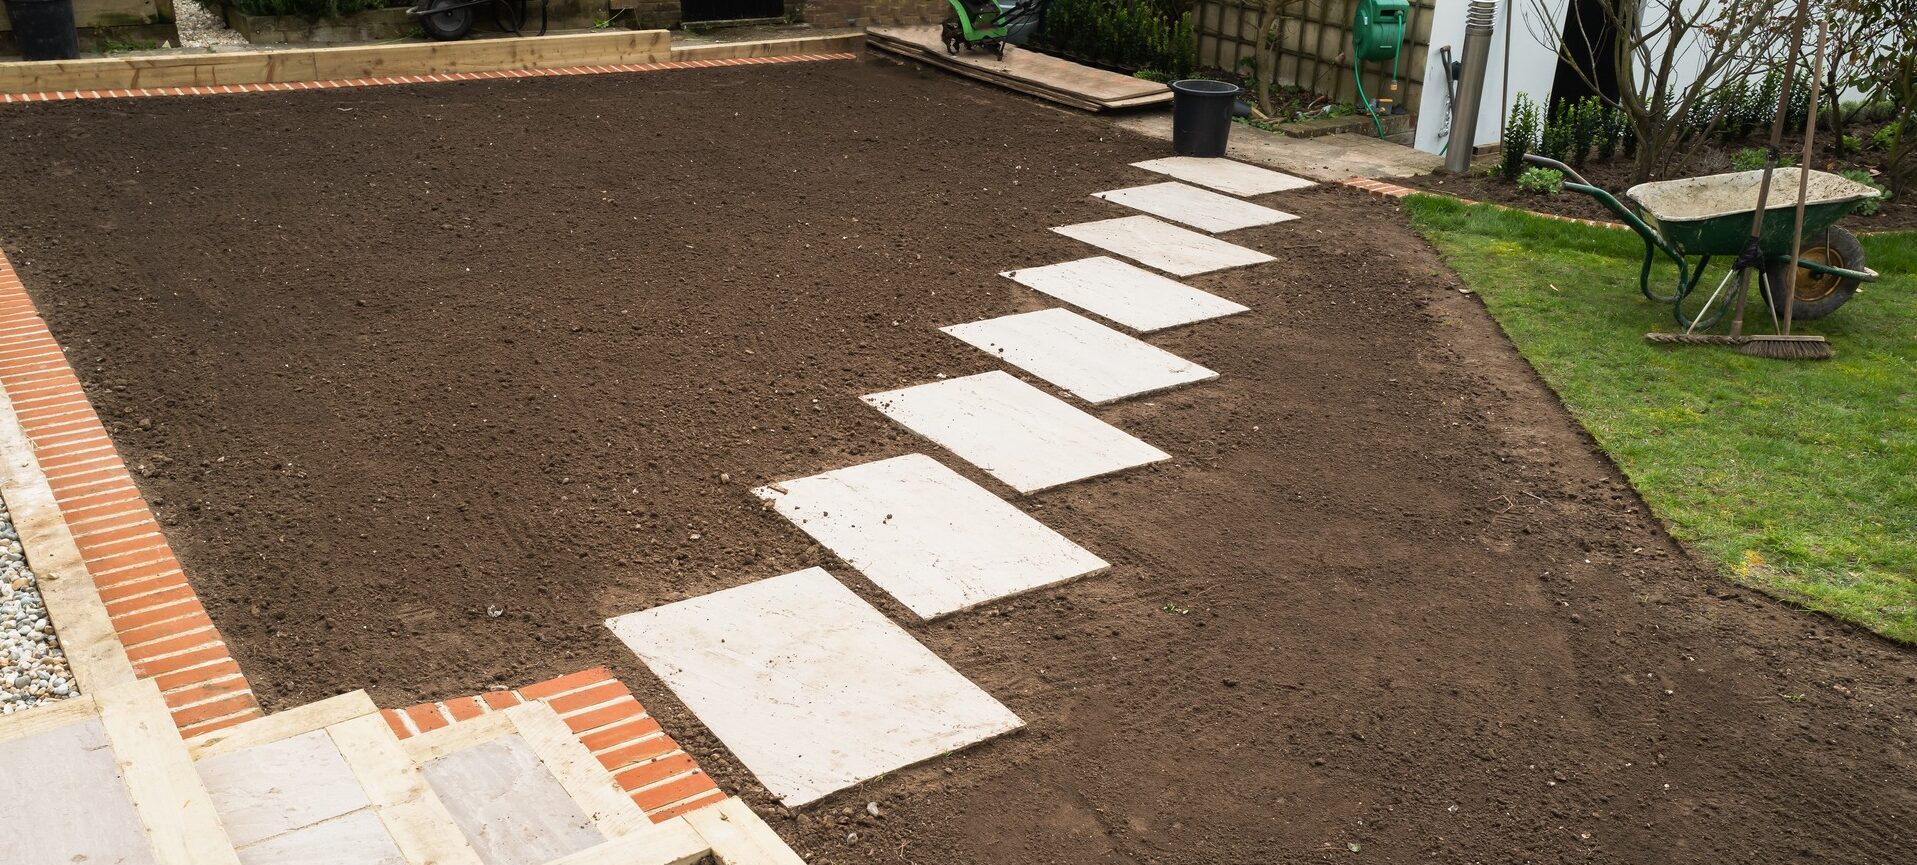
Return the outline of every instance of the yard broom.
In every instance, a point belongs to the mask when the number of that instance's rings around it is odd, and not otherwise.
[[[1821,360],[1833,358],[1834,352],[1824,337],[1815,335],[1796,336],[1791,334],[1796,292],[1797,267],[1791,267],[1785,286],[1766,286],[1768,295],[1783,306],[1783,316],[1779,334],[1751,336],[1738,350],[1743,354],[1774,359]],[[1820,21],[1817,46],[1811,81],[1802,153],[1798,173],[1799,182],[1792,235],[1791,262],[1796,262],[1802,250],[1802,233],[1818,112],[1822,72],[1825,58],[1828,23]]]

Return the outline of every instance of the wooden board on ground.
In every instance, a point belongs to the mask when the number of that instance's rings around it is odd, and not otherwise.
[[[1079,64],[1060,58],[1008,45],[1003,60],[987,52],[962,51],[956,56],[947,53],[941,41],[938,26],[892,26],[869,28],[866,32],[868,46],[1044,99],[1088,111],[1102,111],[1144,107],[1170,102],[1172,93],[1164,84]]]

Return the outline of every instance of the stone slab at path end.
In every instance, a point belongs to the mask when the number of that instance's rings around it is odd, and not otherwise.
[[[931,619],[997,599],[1056,584],[1106,569],[1106,562],[936,460],[922,454],[909,454],[758,488],[754,494],[922,618]]]
[[[796,807],[864,781],[1021,728],[1023,721],[822,569],[813,568],[611,619],[607,624],[784,805]]]
[[[863,396],[863,400],[893,420],[950,451],[1021,492],[1029,493],[1170,458],[1165,452],[1001,370]]]
[[[1219,193],[1177,182],[1164,182],[1095,193],[1095,197],[1208,232],[1217,233],[1295,220],[1298,216]]]
[[[1214,371],[1065,309],[1047,309],[940,328],[946,333],[1098,405],[1218,377]]]
[[[1273,261],[1272,256],[1164,222],[1149,216],[1130,216],[1058,227],[1051,230],[1063,235],[1178,276],[1185,276]]]
[[[1244,305],[1185,285],[1159,274],[1107,256],[1096,256],[1077,260],[1004,272],[999,275],[1135,330],[1148,332],[1249,311]]]
[[[1316,182],[1276,171],[1227,159],[1175,156],[1133,163],[1133,166],[1235,195],[1248,197],[1311,187]]]

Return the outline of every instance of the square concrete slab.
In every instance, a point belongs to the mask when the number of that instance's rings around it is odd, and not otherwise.
[[[359,782],[326,730],[315,731],[202,759],[195,764],[234,847],[241,848],[372,805]]]
[[[1107,563],[941,463],[923,454],[910,454],[759,488],[753,493],[921,617],[930,619],[1003,597],[1063,582],[1104,569]]]
[[[1096,404],[1100,404],[1217,377],[1211,370],[1064,309],[1049,309],[945,327],[941,330]]]
[[[488,865],[541,865],[601,843],[606,839],[524,738],[515,733],[501,736],[423,763],[421,768],[426,779],[479,856]]]
[[[1203,158],[1178,156],[1133,163],[1133,166],[1236,195],[1252,196],[1309,187],[1316,184],[1312,181],[1260,167],[1221,158]]]
[[[820,568],[813,568],[612,619],[607,623],[784,805],[796,807],[866,780],[979,742],[1023,726],[1015,715]]]
[[[1068,262],[1009,271],[999,275],[1136,330],[1147,332],[1248,311],[1243,305],[1191,287],[1148,270],[1105,256],[1097,256]]]
[[[91,718],[0,743],[0,773],[16,793],[8,799],[5,838],[0,841],[0,861],[25,865],[79,863],[119,863],[141,865],[157,861],[99,719]],[[44,706],[29,711],[52,711]]]
[[[286,833],[237,850],[242,865],[410,865],[387,831],[378,814],[369,808]]]
[[[1272,261],[1271,256],[1145,216],[1131,216],[1053,228],[1055,232],[1176,275],[1184,276]]]
[[[895,421],[960,456],[1019,491],[1027,493],[1168,458],[1168,454],[1004,372],[995,371],[864,396],[863,400]]]
[[[1297,219],[1295,215],[1178,182],[1164,182],[1144,186],[1094,193],[1095,197],[1210,232],[1221,232],[1277,223]]]

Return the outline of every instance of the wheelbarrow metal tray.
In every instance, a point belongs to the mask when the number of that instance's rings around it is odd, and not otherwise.
[[[1743,250],[1757,203],[1763,171],[1756,170],[1640,184],[1625,191],[1651,227],[1686,254],[1735,255]],[[1879,195],[1876,189],[1829,172],[1810,171],[1803,227],[1806,235],[1827,228],[1851,210],[1855,203]],[[1790,255],[1792,221],[1799,181],[1799,168],[1778,168],[1773,174],[1765,224],[1758,244],[1766,255]]]

